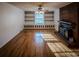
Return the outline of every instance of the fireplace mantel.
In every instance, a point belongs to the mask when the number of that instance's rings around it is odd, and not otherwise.
[[[74,40],[76,41],[75,44],[75,46],[79,46],[79,16],[78,18],[79,14],[79,3],[77,2],[73,2],[75,3],[72,3],[61,8],[60,9],[60,19],[61,21],[58,22],[60,22],[63,20],[64,21],[66,21],[72,23],[72,28]],[[66,12],[65,13],[65,11],[66,11]]]

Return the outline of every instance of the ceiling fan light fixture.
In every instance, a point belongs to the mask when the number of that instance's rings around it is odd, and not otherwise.
[[[38,10],[41,11],[42,11],[42,7],[39,7]]]
[[[39,5],[38,7],[38,11],[43,11],[43,9],[42,5]]]

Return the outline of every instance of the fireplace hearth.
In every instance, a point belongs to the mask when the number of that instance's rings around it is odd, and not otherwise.
[[[72,45],[74,42],[74,40],[72,28],[72,23],[64,21],[60,21],[59,30],[60,35],[64,37],[64,41],[65,41],[70,45]]]

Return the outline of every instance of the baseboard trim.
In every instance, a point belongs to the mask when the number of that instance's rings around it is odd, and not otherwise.
[[[23,32],[24,29],[22,30],[18,33],[11,39],[1,47],[0,48],[0,49],[10,42],[12,40],[16,38],[19,34]]]

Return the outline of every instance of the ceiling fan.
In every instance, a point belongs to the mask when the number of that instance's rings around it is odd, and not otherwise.
[[[45,10],[43,6],[47,3],[40,3],[38,6],[38,11],[48,12],[48,10]]]

